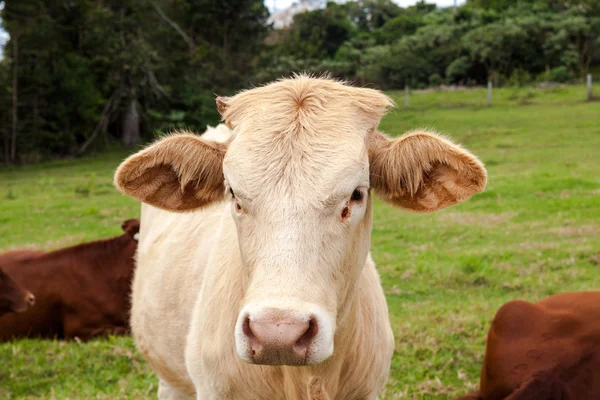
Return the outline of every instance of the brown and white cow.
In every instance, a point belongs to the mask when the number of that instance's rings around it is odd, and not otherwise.
[[[83,340],[106,334],[123,334],[129,332],[130,298],[134,264],[134,258],[137,248],[136,236],[139,231],[139,220],[127,220],[122,225],[125,234],[113,238],[86,243],[46,253],[37,251],[12,251],[0,255],[0,263],[16,282],[31,290],[36,296],[36,305],[22,314],[9,314],[0,318],[0,341],[23,337],[72,338],[77,337]]]
[[[24,289],[16,282],[0,267],[0,317],[8,313],[16,313],[25,312],[29,307],[34,305],[35,301],[35,296],[30,292]]]
[[[600,400],[600,292],[576,292],[556,295],[535,303],[518,300],[508,302],[499,309],[488,332],[484,359],[480,377],[480,391],[463,397],[458,400]]]
[[[225,123],[232,128],[232,138],[224,144],[186,133],[170,135],[125,160],[115,174],[115,185],[124,193],[143,202],[139,248],[132,297],[132,329],[137,345],[160,377],[159,399],[374,399],[387,380],[394,345],[385,299],[376,268],[369,254],[372,214],[371,188],[387,202],[416,212],[430,212],[459,202],[484,189],[487,173],[477,158],[445,138],[423,131],[414,131],[394,140],[377,131],[380,119],[393,103],[386,95],[374,90],[348,86],[332,80],[298,76],[216,100]]]

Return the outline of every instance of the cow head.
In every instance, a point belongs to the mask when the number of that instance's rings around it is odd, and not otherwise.
[[[393,102],[376,90],[351,87],[335,81],[298,76],[240,93],[232,98],[217,98],[217,106],[225,122],[233,131],[233,138],[226,142],[212,142],[187,133],[176,134],[165,138],[127,159],[117,170],[115,181],[121,191],[143,202],[171,211],[194,210],[224,199],[230,203],[248,284],[236,324],[235,339],[238,356],[250,363],[301,365],[320,363],[333,353],[335,329],[342,323],[354,298],[355,285],[368,256],[372,221],[372,190],[387,202],[417,212],[431,212],[459,202],[482,190],[486,182],[486,171],[476,157],[444,138],[430,132],[414,131],[393,140],[376,130],[381,118]]]
[[[35,298],[33,294],[23,289],[8,275],[0,267],[0,316],[6,313],[13,312],[23,312],[27,310],[29,306],[34,306]]]

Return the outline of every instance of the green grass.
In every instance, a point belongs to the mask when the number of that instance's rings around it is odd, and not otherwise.
[[[411,107],[403,109],[403,93],[396,93],[400,108],[385,118],[380,128],[394,134],[425,126],[446,133],[478,155],[487,164],[489,179],[487,191],[458,206],[430,215],[413,215],[376,201],[372,251],[381,273],[397,345],[388,386],[382,398],[451,399],[477,386],[486,330],[496,310],[502,303],[515,298],[535,300],[563,291],[599,289],[600,283],[600,103],[584,103],[584,87],[562,87],[551,89],[496,89],[493,108],[486,108],[486,90],[411,94]],[[8,169],[0,174],[0,251],[20,247],[55,248],[83,241],[119,234],[121,220],[139,215],[137,203],[116,193],[111,186],[112,172],[126,154],[118,153],[79,160]],[[156,380],[129,338],[113,338],[85,344],[27,340],[0,345],[0,399],[155,398]]]

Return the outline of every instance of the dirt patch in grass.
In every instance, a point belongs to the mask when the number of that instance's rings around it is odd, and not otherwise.
[[[439,219],[440,221],[458,224],[468,226],[476,225],[483,226],[498,225],[509,221],[517,214],[513,212],[507,212],[505,213],[495,214],[473,213],[446,213],[440,214]]]
[[[413,251],[423,252],[426,251],[430,250],[433,248],[433,244],[429,243],[424,243],[426,244],[411,244],[409,249]]]
[[[437,377],[436,378],[423,381],[417,384],[416,388],[415,395],[429,395],[433,394],[438,395],[449,395],[453,393],[452,386],[446,385]]]
[[[74,245],[79,243],[83,240],[84,234],[77,234],[75,235],[70,235],[60,238],[56,240],[51,240],[47,241],[42,245],[37,248],[41,250],[50,251],[65,247]]]
[[[561,237],[568,236],[593,235],[600,235],[600,226],[588,225],[586,226],[569,226],[552,228],[547,231]]]
[[[4,248],[0,248],[0,253],[8,252],[18,250],[44,250],[41,245],[37,244],[29,243],[22,245],[12,245]]]
[[[519,247],[526,249],[554,249],[559,247],[559,243],[549,242],[532,242],[526,241],[528,242],[523,242],[519,244]]]

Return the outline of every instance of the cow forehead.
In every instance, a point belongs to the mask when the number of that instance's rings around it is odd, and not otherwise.
[[[336,81],[300,75],[290,79],[284,79],[265,86],[244,91],[227,100],[227,105],[222,114],[224,121],[240,133],[255,131],[271,130],[282,133],[297,133],[301,131],[308,133],[321,133],[325,131],[353,131],[368,126],[375,127],[387,109],[393,105],[391,99],[376,90],[351,87]]]
[[[365,138],[355,133],[341,133],[336,136],[329,133],[308,138],[298,135],[291,137],[271,132],[255,132],[250,135],[238,135],[231,143],[224,160],[224,175],[232,187],[243,190],[248,197],[256,198],[266,191],[273,191],[280,194],[285,193],[296,196],[300,193],[305,200],[321,201],[340,188],[350,185],[355,181],[368,184],[368,153]]]
[[[368,176],[368,139],[391,101],[387,97],[375,91],[349,87],[338,82],[301,76],[243,92],[230,99],[223,115],[224,120],[233,127],[234,136],[224,160],[224,174],[231,186],[249,192],[270,190],[277,193],[300,194],[304,197],[321,198],[336,188],[337,184],[353,177],[356,181]]]

